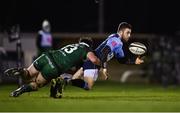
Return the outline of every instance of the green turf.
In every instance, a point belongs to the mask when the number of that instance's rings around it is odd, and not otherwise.
[[[172,86],[165,89],[160,86],[156,85],[132,84],[123,84],[115,82],[105,81],[107,82],[97,82],[93,90],[89,91],[85,91],[79,88],[74,87],[70,86],[67,87],[64,93],[64,97],[61,99],[54,99],[49,97],[49,89],[47,86],[43,88],[36,92],[26,93],[17,98],[9,97],[9,92],[13,90],[18,86],[12,85],[0,85],[0,111],[6,111],[10,112],[14,111],[18,111],[34,112],[32,111],[40,112],[47,111],[45,112],[60,111],[69,111],[67,112],[77,111],[75,112],[81,111],[85,112],[87,111],[106,112],[104,111],[111,112],[121,112],[119,111],[126,112],[124,111],[132,112],[136,111],[138,112],[142,111],[145,112],[160,111],[164,112],[173,111],[180,111],[180,88]]]

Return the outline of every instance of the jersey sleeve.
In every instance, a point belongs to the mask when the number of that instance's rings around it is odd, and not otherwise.
[[[116,38],[114,39],[108,40],[107,44],[110,46],[111,50],[114,54],[117,59],[124,57],[124,53],[122,47],[123,46],[122,42],[118,41],[120,40]]]
[[[86,46],[83,46],[83,47],[85,51],[83,56],[85,57],[82,59],[86,60],[87,58],[87,56],[88,52],[92,52],[93,50],[90,48]]]

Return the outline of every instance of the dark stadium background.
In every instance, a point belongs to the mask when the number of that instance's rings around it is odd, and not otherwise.
[[[145,73],[145,76],[153,79],[163,83],[170,76],[171,80],[174,84],[174,79],[177,80],[179,85],[180,81],[180,72],[178,71],[180,66],[179,60],[180,46],[180,24],[179,19],[180,21],[179,13],[180,9],[178,1],[171,1],[167,0],[165,1],[159,0],[50,0],[2,0],[0,3],[0,46],[3,46],[7,52],[9,57],[5,57],[7,58],[12,57],[14,62],[16,62],[16,57],[14,57],[16,52],[16,44],[8,42],[6,31],[13,25],[19,24],[21,31],[22,47],[25,57],[31,58],[35,54],[36,48],[35,41],[37,32],[41,29],[41,24],[44,19],[48,19],[51,23],[53,36],[54,40],[54,48],[59,48],[66,44],[78,41],[76,40],[81,36],[92,36],[95,40],[95,47],[101,43],[110,33],[115,33],[120,22],[125,21],[129,22],[133,26],[133,30],[132,41],[138,41],[142,42],[147,46],[148,50],[147,54],[147,60],[150,62],[145,62],[145,65],[137,66],[138,69],[149,71],[149,70],[153,71],[150,77]],[[109,70],[110,73],[118,78],[113,79],[119,80],[119,76],[127,69],[136,69],[136,67],[129,66],[121,66],[113,60],[113,65],[110,65],[111,70]],[[0,75],[2,75],[4,69],[8,68],[2,65],[0,71]],[[99,9],[103,2],[103,6],[101,11],[105,13],[101,14]],[[156,67],[159,62],[162,66]],[[104,23],[102,27],[100,25],[101,21]],[[14,65],[9,65],[7,67],[11,67]],[[6,64],[6,60],[0,59],[5,62]],[[164,79],[164,74],[166,77]],[[30,61],[27,63],[31,63]],[[13,55],[9,54],[12,53]],[[167,72],[165,71],[170,70]]]
[[[95,0],[0,0],[0,112],[173,112],[180,112],[180,52],[180,5],[178,0]],[[131,65],[119,64],[115,58],[108,62],[108,67],[109,79],[105,81],[101,81],[98,79],[91,91],[85,91],[79,88],[71,86],[66,86],[62,99],[54,99],[49,97],[49,84],[39,90],[38,92],[26,93],[18,98],[13,98],[8,95],[14,90],[17,89],[22,82],[19,77],[6,76],[4,72],[6,69],[14,67],[28,67],[37,55],[37,50],[36,41],[38,32],[44,19],[48,19],[52,25],[53,44],[54,50],[68,44],[73,43],[78,41],[79,37],[86,36],[92,37],[94,40],[94,46],[97,46],[112,33],[115,33],[120,22],[125,21],[133,25],[132,39],[130,42],[136,41],[144,43],[148,48],[144,58],[145,63],[141,65]],[[13,26],[19,24],[21,33],[15,32],[15,34],[6,32]],[[19,34],[18,40],[10,41],[13,36],[17,36],[16,33]],[[125,47],[128,47],[128,43]]]
[[[51,0],[53,1],[47,0],[4,0],[0,2],[0,30],[2,31],[11,25],[19,23],[22,31],[27,32],[37,31],[40,28],[42,20],[45,18],[49,19],[53,27],[52,26],[54,32],[98,32],[98,8],[99,4],[95,3],[95,0]],[[177,34],[178,30],[180,30],[179,13],[178,13],[180,9],[178,1],[148,0],[104,0],[104,32],[112,32],[116,31],[117,25],[122,21],[127,21],[133,25],[133,32],[146,33],[170,34],[172,35]]]

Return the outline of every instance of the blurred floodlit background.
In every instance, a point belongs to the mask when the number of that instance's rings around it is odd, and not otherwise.
[[[145,64],[139,66],[118,64],[117,60],[112,60],[109,64],[108,70],[111,76],[111,80],[122,82],[132,82],[155,83],[159,83],[166,87],[171,84],[179,85],[180,81],[180,26],[179,17],[177,13],[180,9],[179,4],[174,1],[169,1],[141,0],[139,1],[125,0],[58,0],[48,1],[40,0],[32,0],[28,1],[22,0],[8,0],[4,1],[0,1],[0,68],[0,83],[12,83],[17,82],[17,79],[3,76],[3,71],[8,68],[21,65],[26,67],[30,65],[37,53],[36,42],[36,37],[37,33],[41,28],[42,21],[45,19],[49,20],[51,24],[51,29],[53,40],[53,48],[56,49],[70,43],[73,43],[77,41],[80,36],[91,36],[95,41],[95,47],[103,41],[110,34],[116,32],[119,22],[126,21],[133,25],[133,32],[131,41],[139,41],[145,44],[148,48],[148,52],[145,59]],[[16,32],[20,40],[10,40],[9,36],[14,26],[17,28],[13,34],[16,38]],[[17,53],[17,49],[20,49],[21,53],[19,58]]]

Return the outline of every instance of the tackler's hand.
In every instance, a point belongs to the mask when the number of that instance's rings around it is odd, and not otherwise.
[[[144,63],[144,60],[140,58],[142,57],[138,56],[135,61],[135,64],[140,64]]]
[[[100,79],[103,80],[107,80],[109,77],[109,75],[106,68],[101,68],[99,72],[100,76]]]

